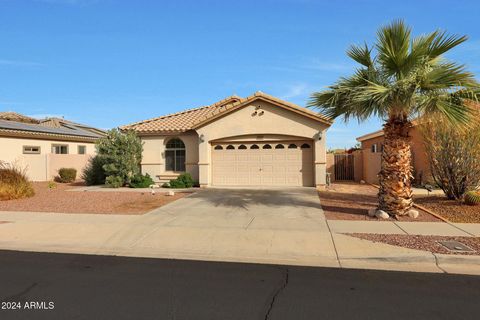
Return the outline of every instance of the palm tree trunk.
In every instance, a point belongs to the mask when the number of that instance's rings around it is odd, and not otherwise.
[[[409,130],[412,126],[411,122],[405,117],[392,116],[384,125],[384,145],[381,162],[381,169],[379,176],[380,189],[378,194],[379,200],[379,209],[385,211],[392,216],[398,215],[399,216],[407,214],[413,205],[411,183],[413,177],[411,163],[412,157],[410,143]]]

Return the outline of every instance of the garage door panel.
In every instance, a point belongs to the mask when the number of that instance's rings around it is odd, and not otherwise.
[[[251,144],[246,144],[249,149],[238,149],[240,144],[236,143],[225,143],[222,150],[212,150],[212,183],[216,185],[258,185],[313,186],[313,154],[311,149],[301,149],[300,146],[304,143],[309,143],[311,146],[311,142],[300,141],[294,143],[299,147],[287,149],[292,142],[279,142],[271,143],[272,146],[279,144],[285,145],[285,149],[263,149],[261,143],[258,149],[250,149]],[[226,145],[233,145],[234,149],[226,149]]]

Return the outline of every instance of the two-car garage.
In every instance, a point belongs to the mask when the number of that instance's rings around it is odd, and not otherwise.
[[[225,142],[212,144],[212,184],[219,186],[314,186],[313,151],[313,142],[307,141],[285,141]]]

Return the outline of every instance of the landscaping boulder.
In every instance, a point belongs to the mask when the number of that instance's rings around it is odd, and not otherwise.
[[[376,210],[375,216],[380,219],[387,219],[389,218],[389,214],[386,212],[382,210],[378,210],[377,212]]]
[[[377,214],[376,213],[377,209],[373,208],[374,209],[369,209],[368,212],[368,216],[373,217]]]
[[[419,214],[419,211],[414,209],[410,209],[407,214],[408,214],[409,217],[413,219],[414,219],[418,218]]]

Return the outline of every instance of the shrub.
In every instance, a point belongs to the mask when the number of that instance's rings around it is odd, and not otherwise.
[[[96,146],[98,157],[102,159],[103,165],[102,167],[105,172],[106,176],[113,176],[117,177],[109,180],[115,179],[115,184],[118,184],[119,179],[122,179],[122,185],[130,183],[132,178],[140,173],[140,165],[142,157],[142,153],[143,147],[140,139],[135,132],[131,131],[123,133],[116,129],[114,129],[107,132],[106,136],[98,140]],[[107,180],[107,185],[111,185],[110,184]]]
[[[478,116],[472,116],[471,123],[465,128],[457,126],[453,126],[441,119],[430,120],[421,126],[425,146],[431,170],[431,174],[434,181],[444,192],[446,196],[450,199],[462,200],[466,192],[470,190],[475,190],[480,184],[480,121],[478,121]]]
[[[105,181],[107,186],[113,188],[118,188],[123,186],[124,184],[124,180],[123,178],[119,176],[112,175],[107,177],[106,176],[106,181]]]
[[[180,175],[175,179],[171,180],[170,179],[169,186],[171,188],[189,188],[193,187],[195,183],[193,179],[189,173],[184,173]]]
[[[154,182],[150,175],[148,174],[142,175],[140,174],[135,176],[131,179],[130,186],[132,188],[147,188],[154,184]]]
[[[98,185],[105,184],[106,175],[103,168],[104,162],[101,157],[95,156],[90,158],[88,163],[84,169],[81,177],[87,185]]]
[[[57,181],[63,183],[69,183],[75,181],[77,173],[77,170],[74,168],[61,168],[58,170],[58,174]]]
[[[0,200],[6,200],[19,199],[33,196],[35,193],[33,188],[26,175],[26,169],[23,169],[14,164],[8,164],[4,162],[0,161]]]
[[[470,191],[466,193],[464,198],[465,204],[470,205],[479,205],[480,203],[480,192],[476,191]]]

